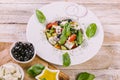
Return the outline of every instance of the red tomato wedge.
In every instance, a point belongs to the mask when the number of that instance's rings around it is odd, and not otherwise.
[[[49,29],[51,28],[53,24],[52,23],[48,23],[50,24],[47,24],[46,28]]]
[[[69,40],[70,42],[75,41],[76,37],[76,34],[72,34],[69,38]]]
[[[53,22],[55,23],[48,23],[46,27],[48,29],[50,29],[53,25],[57,26],[58,25],[57,22]]]

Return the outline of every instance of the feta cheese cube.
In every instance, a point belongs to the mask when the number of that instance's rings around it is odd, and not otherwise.
[[[68,49],[72,49],[72,47],[73,47],[75,43],[73,42],[71,42],[67,40],[67,43],[66,41],[65,45]]]
[[[56,27],[56,32],[57,34],[61,34],[62,31],[60,30],[63,29],[59,26]]]

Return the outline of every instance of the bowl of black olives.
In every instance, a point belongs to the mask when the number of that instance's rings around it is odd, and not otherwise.
[[[29,42],[22,42],[21,41],[17,42],[13,43],[13,44],[10,50],[10,54],[13,59],[17,62],[22,63],[26,63],[31,62],[34,58],[36,54],[35,49],[33,44]]]

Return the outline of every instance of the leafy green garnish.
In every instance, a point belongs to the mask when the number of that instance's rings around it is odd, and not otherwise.
[[[68,66],[71,64],[71,60],[69,55],[67,51],[66,53],[65,53],[62,55],[63,59],[63,66],[67,67]]]
[[[95,76],[95,75],[85,72],[83,72],[79,74],[77,78],[77,80],[94,80]]]
[[[79,30],[77,33],[77,44],[79,44],[80,45],[83,41],[83,35],[81,31]]]
[[[67,39],[67,36],[63,35],[61,35],[59,42],[59,44],[64,44]]]
[[[90,38],[94,36],[95,34],[97,29],[97,25],[95,23],[91,23],[87,28],[86,33],[87,37]]]
[[[36,10],[36,14],[37,18],[40,23],[44,23],[46,21],[46,17],[45,16],[40,10]]]
[[[67,31],[69,31],[70,30],[66,28],[69,26],[69,23],[66,23],[64,26],[63,31],[62,29],[62,34],[59,41],[59,44],[64,44],[67,39],[69,34],[71,33]],[[68,33],[67,34],[67,32],[68,32]]]
[[[27,72],[28,74],[34,77],[41,73],[44,68],[44,66],[40,64],[36,64],[32,66],[27,70]]]
[[[66,27],[66,36],[70,36],[71,32],[70,27],[70,23],[68,23]]]

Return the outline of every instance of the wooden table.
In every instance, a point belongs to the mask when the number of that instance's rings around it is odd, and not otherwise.
[[[81,72],[85,72],[86,71],[95,74],[97,78],[94,80],[120,80],[120,0],[59,0],[60,1],[69,1],[76,2],[79,4],[83,5],[94,12],[98,17],[100,20],[103,26],[105,35],[104,40],[103,46],[102,47],[96,56],[90,60],[82,64],[65,68],[60,66],[57,66],[58,68],[66,73],[70,76],[71,80],[75,80],[76,75]],[[49,3],[53,2],[58,1],[58,0],[0,0],[0,42],[12,42],[20,40],[22,41],[26,41],[26,37],[25,35],[26,31],[25,31],[27,23],[30,17],[36,9],[41,7]]]

